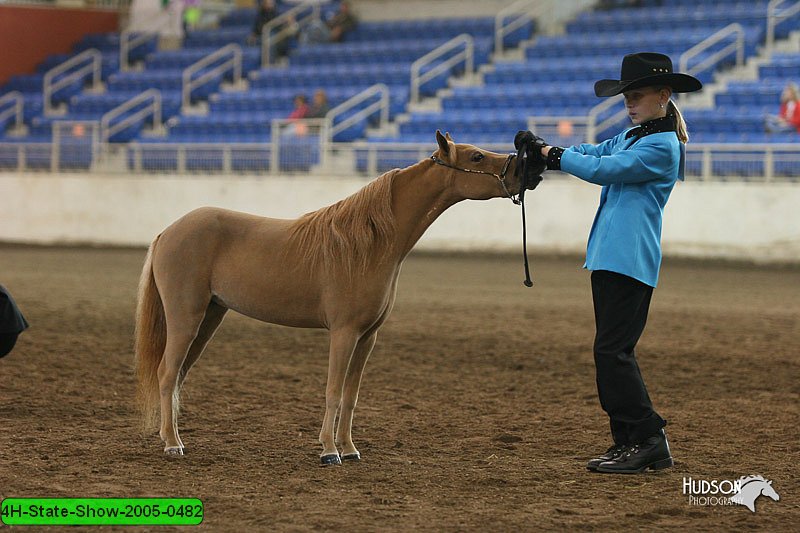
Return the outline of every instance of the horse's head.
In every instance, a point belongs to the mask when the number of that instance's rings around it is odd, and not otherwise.
[[[437,129],[436,136],[438,150],[433,154],[432,158],[436,163],[452,169],[451,176],[454,192],[464,199],[482,200],[497,197],[510,197],[520,192],[520,179],[516,171],[516,156],[512,154],[501,154],[482,149],[468,144],[456,144],[448,133],[444,135]]]
[[[770,498],[775,501],[779,501],[780,497],[772,486],[772,481],[768,481],[761,486],[761,494]]]

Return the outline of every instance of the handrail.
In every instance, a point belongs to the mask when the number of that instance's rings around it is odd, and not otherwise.
[[[494,28],[495,45],[494,49],[495,53],[500,54],[504,51],[504,39],[506,35],[521,27],[528,22],[533,23],[538,16],[549,7],[547,3],[540,0],[519,0],[500,10],[495,17]],[[504,22],[506,18],[513,15],[520,15],[511,19],[508,23]]]
[[[596,143],[597,134],[605,128],[614,124],[620,120],[623,116],[627,115],[627,109],[623,109],[607,118],[598,124],[597,122],[599,114],[619,104],[623,99],[622,95],[617,95],[607,99],[593,107],[589,112],[587,116],[587,130],[586,135],[588,143]]]
[[[800,12],[800,1],[785,9],[779,14],[777,12],[778,5],[787,0],[770,0],[767,7],[767,24],[766,47],[769,54],[771,55],[774,49],[775,31],[775,27],[783,20],[799,12]]]
[[[96,49],[90,48],[55,67],[47,71],[43,80],[43,89],[44,111],[45,116],[49,116],[53,114],[54,110],[51,99],[53,94],[59,89],[76,81],[88,73],[92,73],[94,87],[98,86],[101,78],[102,58],[102,54]],[[54,77],[66,71],[87,59],[91,59],[91,63],[77,69],[63,78],[53,82]]]
[[[54,120],[51,125],[52,136],[50,166],[51,172],[58,172],[60,168],[62,151],[66,146],[68,150],[71,144],[74,146],[74,142],[70,142],[85,136],[85,127],[90,126],[91,140],[90,144],[92,153],[90,169],[96,160],[97,155],[99,151],[98,121],[94,120]],[[66,128],[73,128],[73,136],[65,138],[66,142],[62,144],[62,131]],[[78,133],[75,130],[80,127],[82,132]]]
[[[153,115],[153,124],[154,128],[160,128],[162,121],[162,100],[161,91],[154,89],[148,89],[104,114],[101,118],[100,125],[100,136],[101,142],[106,143],[113,135],[129,126],[139,120],[145,118],[151,114]],[[154,99],[152,104],[141,109],[112,126],[110,121],[150,98]]]
[[[131,50],[149,41],[157,36],[157,34],[152,32],[143,32],[126,30],[120,33],[120,39],[119,50],[120,54],[119,63],[121,71],[129,71],[129,55]]]
[[[192,64],[183,71],[182,78],[182,109],[185,110],[189,107],[191,102],[190,98],[191,92],[194,88],[201,86],[214,77],[232,68],[234,73],[234,83],[241,81],[242,65],[242,50],[240,45],[234,43],[230,43]],[[192,75],[218,59],[229,53],[232,55],[231,59],[224,62],[193,80],[191,78]]]
[[[735,48],[737,53],[736,56],[736,65],[741,66],[744,61],[745,34],[744,29],[740,23],[733,23],[716,32],[692,47],[681,55],[679,61],[679,70],[684,73],[692,75],[699,73],[723,59]],[[722,49],[716,52],[701,62],[690,69],[687,65],[690,59],[732,34],[736,34],[737,36],[735,41]]]
[[[0,97],[0,106],[6,103],[14,101],[14,105],[4,111],[0,111],[0,122],[11,116],[15,116],[15,127],[19,127],[23,122],[23,116],[24,96],[18,91],[12,91]]]
[[[267,23],[262,28],[261,38],[262,46],[262,59],[261,66],[266,67],[272,64],[272,46],[277,45],[294,35],[298,28],[302,28],[312,21],[321,19],[320,2],[304,2],[274,18]],[[285,26],[273,36],[272,30],[285,24]],[[310,12],[303,15],[299,14],[308,8],[312,8]],[[294,24],[290,23],[294,20]]]
[[[462,61],[465,61],[465,73],[471,73],[474,69],[474,40],[471,35],[463,33],[446,42],[418,59],[411,66],[411,79],[410,102],[418,103],[420,88],[423,84],[441,73],[446,71]],[[424,74],[420,74],[421,68],[431,63],[443,55],[463,44],[466,50],[444,61]]]
[[[328,111],[324,118],[326,123],[324,142],[333,142],[334,135],[345,130],[354,124],[373,115],[376,111],[380,111],[380,126],[384,125],[389,122],[390,90],[387,85],[379,83],[368,88],[355,95],[339,105]],[[367,106],[351,116],[334,125],[334,119],[375,95],[380,95],[380,99]]]

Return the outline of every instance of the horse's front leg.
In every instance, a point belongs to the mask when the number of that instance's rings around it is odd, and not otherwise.
[[[376,342],[377,331],[373,331],[360,339],[351,358],[345,378],[341,407],[336,435],[336,443],[342,446],[341,460],[360,460],[360,454],[353,443],[352,438],[352,426],[354,410],[357,403],[361,380],[367,361]]]
[[[323,450],[320,456],[322,464],[326,465],[335,464],[341,464],[341,462],[334,438],[334,425],[338,408],[340,404],[342,395],[342,387],[349,362],[359,338],[359,334],[355,331],[350,329],[331,330],[330,338],[329,365],[326,392],[326,410],[318,441],[323,445]]]

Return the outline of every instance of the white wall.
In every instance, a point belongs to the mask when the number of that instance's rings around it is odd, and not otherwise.
[[[292,218],[337,201],[362,187],[368,180],[316,177],[200,177],[30,174],[0,173],[0,241],[36,243],[80,243],[122,245],[145,245],[176,218],[199,206],[212,205],[279,218]],[[800,263],[800,184],[678,183],[666,209],[663,242],[666,255],[790,262]],[[527,195],[529,249],[538,251],[582,253],[597,204],[599,188],[573,179],[552,179]],[[424,236],[417,247],[428,249],[518,251],[521,246],[521,211],[507,200],[496,199],[484,202],[462,202],[443,214]]]

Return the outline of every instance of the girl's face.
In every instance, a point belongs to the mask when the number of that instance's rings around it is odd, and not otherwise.
[[[623,93],[628,114],[633,124],[638,125],[653,119],[666,116],[666,104],[669,99],[671,92],[669,89],[658,89],[654,87],[643,87],[645,88],[634,89]]]

